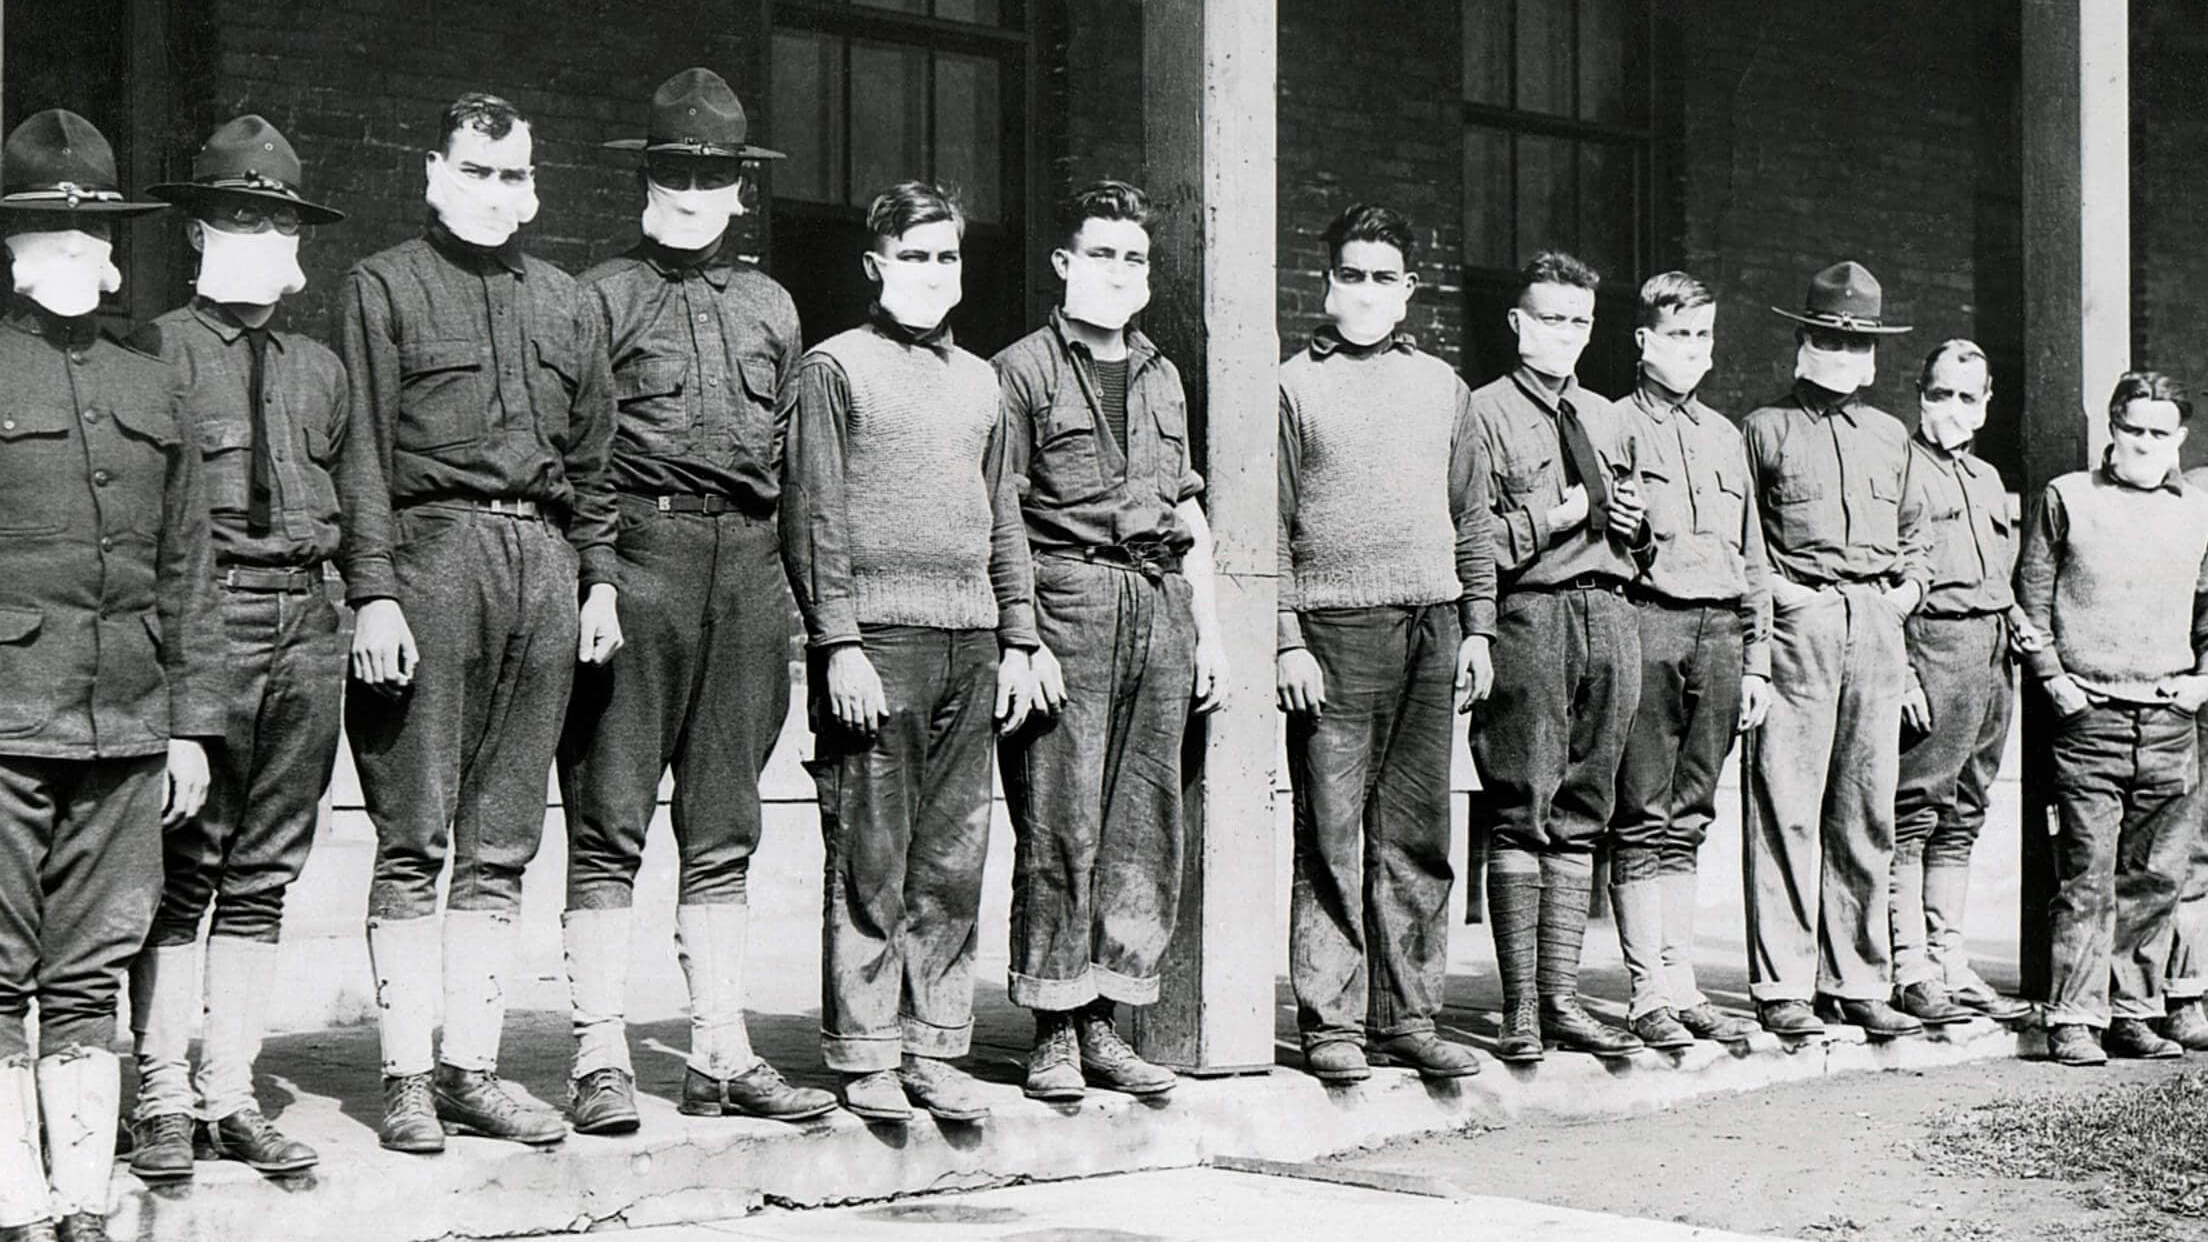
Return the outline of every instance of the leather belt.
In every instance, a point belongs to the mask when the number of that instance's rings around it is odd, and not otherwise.
[[[1592,590],[1622,595],[1627,594],[1628,584],[1625,580],[1604,574],[1588,573],[1558,583],[1546,584],[1517,584],[1505,589],[1511,591],[1531,591],[1551,593]]]
[[[1182,568],[1182,557],[1164,544],[1129,544],[1083,547],[1076,552],[1070,549],[1050,554],[1139,573],[1154,581],[1161,580],[1165,575],[1179,573]]]
[[[216,570],[215,580],[218,584],[232,590],[257,593],[310,593],[320,590],[324,580],[321,568],[303,569],[268,569],[234,566]]]
[[[478,510],[502,516],[531,519],[542,516],[541,506],[534,500],[518,498],[469,498],[460,502]]]
[[[661,494],[657,495],[639,495],[639,499],[650,501],[659,512],[715,515],[741,511],[738,503],[726,496],[694,494]]]
[[[1679,610],[1696,610],[1708,608],[1737,609],[1740,601],[1738,597],[1726,599],[1687,599],[1673,596],[1636,584],[1628,588],[1627,594],[1635,603]]]

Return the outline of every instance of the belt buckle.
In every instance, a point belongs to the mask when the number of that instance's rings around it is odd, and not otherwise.
[[[662,494],[655,497],[655,506],[658,511],[664,513],[672,512],[672,496]]]
[[[238,569],[234,566],[226,569],[220,581],[221,585],[227,588],[236,589]]]

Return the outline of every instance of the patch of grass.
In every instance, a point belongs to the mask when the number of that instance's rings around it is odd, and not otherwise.
[[[1967,1175],[2093,1182],[2084,1196],[2092,1206],[2126,1211],[2149,1210],[2178,1217],[2208,1218],[2208,1071],[2192,1071],[2153,1082],[2088,1093],[2057,1093],[2011,1097],[1935,1115],[1920,1151],[1932,1168]],[[2135,1220],[2139,1232],[2108,1237],[2161,1237],[2150,1220]]]

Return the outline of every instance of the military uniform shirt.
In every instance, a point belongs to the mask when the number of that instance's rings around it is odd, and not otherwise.
[[[1742,424],[1769,559],[1775,572],[1792,582],[1813,587],[1840,582],[1864,582],[1888,586],[1911,580],[1928,589],[1931,571],[1921,496],[1907,486],[1908,433],[1895,418],[1851,396],[1840,398],[1802,380],[1785,399],[1749,413]]]
[[[1560,400],[1572,402],[1601,465],[1613,477],[1639,475],[1635,426],[1612,403],[1569,378],[1560,394],[1550,394],[1532,372],[1523,367],[1472,392],[1471,403],[1491,473],[1494,555],[1505,593],[1516,587],[1554,587],[1591,574],[1626,583],[1637,577],[1637,567],[1624,540],[1610,534],[1599,513],[1591,508],[1588,520],[1560,536],[1548,525],[1547,510],[1562,503],[1567,486],[1565,458],[1558,421]],[[1591,504],[1597,484],[1585,480]]]
[[[1768,677],[1771,612],[1768,566],[1742,438],[1731,422],[1691,395],[1677,403],[1644,382],[1620,408],[1638,417],[1642,485],[1652,539],[1641,573],[1648,589],[1673,601],[1736,604],[1740,616],[1745,673]]]
[[[2006,489],[1996,469],[1966,449],[1951,453],[1914,436],[1910,442],[1909,468],[1912,486],[1923,496],[1929,547],[1930,589],[1919,611],[1931,616],[1957,616],[2007,612],[2016,604],[2011,581],[2016,555],[2016,532],[2010,519]]]

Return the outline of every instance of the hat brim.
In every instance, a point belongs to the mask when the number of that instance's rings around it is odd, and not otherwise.
[[[314,225],[332,224],[344,220],[347,216],[339,210],[279,192],[238,187],[213,187],[192,183],[163,183],[146,188],[145,193],[166,203],[188,207],[197,202],[214,197],[239,197],[256,199],[289,206],[297,211],[303,224]]]
[[[773,160],[787,158],[784,152],[744,144],[733,147],[716,146],[703,150],[689,144],[664,143],[654,144],[647,139],[612,139],[601,144],[604,149],[652,153],[657,152],[703,158],[735,158],[745,160]]]
[[[111,216],[132,216],[167,210],[170,204],[162,202],[103,201],[81,200],[73,206],[62,200],[41,200],[11,201],[0,197],[0,210],[22,213],[40,213],[64,216],[92,215]]]
[[[1858,320],[1846,320],[1791,311],[1776,306],[1769,308],[1775,313],[1785,318],[1819,329],[1849,335],[1876,336],[1898,335],[1912,332],[1914,328],[1910,325],[1866,324]]]

